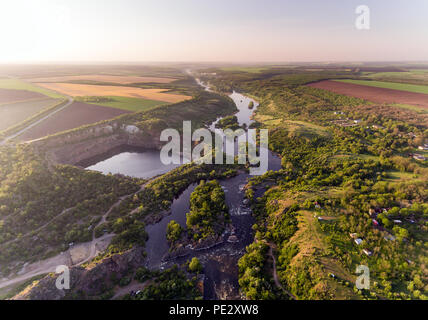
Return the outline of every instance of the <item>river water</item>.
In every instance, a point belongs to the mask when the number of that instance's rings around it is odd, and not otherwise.
[[[245,252],[245,247],[253,242],[252,226],[254,222],[250,209],[245,203],[245,193],[244,188],[251,176],[246,173],[241,173],[235,177],[219,182],[225,192],[226,200],[231,216],[234,234],[238,241],[228,242],[229,234],[224,235],[224,242],[212,248],[198,251],[191,250],[183,257],[167,260],[165,258],[169,251],[169,245],[166,238],[166,229],[169,222],[174,220],[184,227],[186,226],[186,215],[190,208],[190,196],[198,184],[192,184],[174,200],[171,206],[171,214],[155,224],[147,226],[146,230],[149,236],[146,246],[147,258],[147,266],[151,269],[164,269],[175,263],[182,263],[193,257],[198,257],[204,265],[204,299],[239,299],[238,269],[237,264],[239,259]],[[168,172],[177,166],[165,166],[160,163],[159,151],[126,151],[113,156],[87,167],[87,169],[100,171],[104,173],[119,173],[141,178],[150,178]],[[258,103],[250,98],[236,92],[230,95],[239,110],[236,115],[241,126],[245,124],[247,128],[253,123],[251,116],[258,107]],[[268,150],[269,160],[269,170],[278,171],[281,167],[281,159]],[[219,118],[208,127],[214,131]],[[198,83],[210,92],[210,88],[197,79]],[[255,104],[253,109],[248,108],[251,101]]]

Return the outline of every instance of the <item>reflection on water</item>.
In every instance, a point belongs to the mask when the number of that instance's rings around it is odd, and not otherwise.
[[[229,208],[232,220],[233,229],[238,240],[232,243],[226,242],[219,246],[199,252],[193,251],[188,256],[176,259],[170,263],[182,263],[194,256],[198,256],[205,267],[204,299],[216,299],[220,298],[219,292],[227,292],[226,297],[236,299],[240,299],[239,290],[237,264],[239,259],[244,253],[245,247],[253,241],[252,225],[254,221],[245,199],[245,192],[244,187],[251,177],[246,173],[242,173],[235,177],[220,182],[226,196],[226,202]],[[149,178],[166,173],[180,165],[163,165],[160,160],[160,151],[131,152],[122,150],[115,155],[109,155],[107,159],[90,166],[87,169],[100,171],[104,173],[118,173],[140,178]],[[190,196],[198,184],[192,184],[172,202],[171,214],[155,224],[146,227],[149,238],[146,244],[147,259],[148,267],[155,270],[166,264],[162,260],[169,250],[169,246],[166,237],[167,224],[172,220],[177,221],[181,226],[186,227],[186,214],[190,209]],[[254,122],[251,118],[259,103],[234,91],[230,96],[238,107],[239,111],[236,115],[241,126],[245,124],[247,128]],[[269,150],[269,170],[277,171],[281,169],[281,159]],[[213,131],[219,119],[208,127]],[[209,91],[209,87],[197,80],[199,84]],[[257,190],[257,196],[261,196],[265,190]],[[255,104],[253,109],[248,108],[251,101]],[[237,155],[237,143],[234,150]]]
[[[233,99],[239,110],[238,113],[235,114],[238,120],[239,125],[241,126],[245,124],[248,128],[254,121],[251,119],[252,115],[257,108],[259,104],[254,100],[250,98],[236,92],[233,92],[229,97]],[[253,109],[249,109],[248,107],[251,101],[255,104]]]
[[[94,165],[87,167],[87,169],[101,172],[105,174],[111,173],[115,174],[119,173],[125,175],[139,178],[148,179],[161,174],[164,174],[180,166],[175,164],[165,165],[160,161],[160,151],[154,150],[150,150],[142,152],[123,152],[113,156]],[[176,159],[180,159],[179,154],[173,158]]]

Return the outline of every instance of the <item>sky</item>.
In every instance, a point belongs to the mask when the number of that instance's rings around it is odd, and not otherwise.
[[[11,0],[0,0],[0,63],[43,62],[269,62],[345,61],[428,61],[428,0],[214,0]],[[370,29],[358,30],[355,23],[359,15],[355,11],[359,5],[366,5],[370,10]]]

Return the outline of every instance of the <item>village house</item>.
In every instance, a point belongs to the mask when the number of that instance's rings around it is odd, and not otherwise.
[[[364,241],[360,238],[355,239],[354,242],[358,245],[362,245],[360,244]]]

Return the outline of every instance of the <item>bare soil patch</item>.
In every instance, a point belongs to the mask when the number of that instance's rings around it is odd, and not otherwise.
[[[428,109],[428,95],[424,94],[390,89],[372,87],[361,85],[327,80],[309,84],[307,85],[309,86],[320,89],[328,90],[336,93],[363,99],[377,103],[402,104],[414,105]]]
[[[55,114],[38,125],[30,129],[18,138],[25,141],[37,139],[45,136],[79,127],[85,125],[97,122],[99,121],[111,119],[125,113],[130,113],[129,111],[93,105],[77,102],[75,102],[65,109]]]

